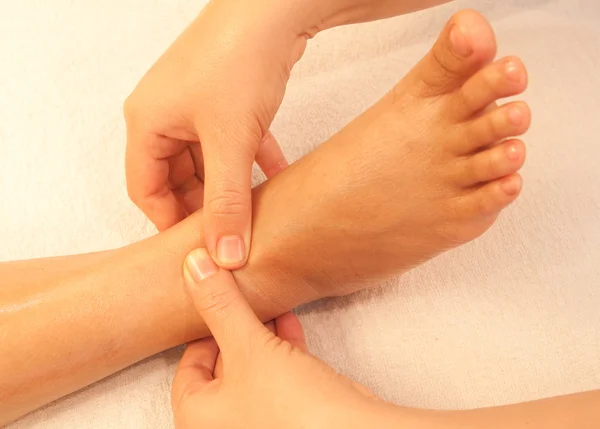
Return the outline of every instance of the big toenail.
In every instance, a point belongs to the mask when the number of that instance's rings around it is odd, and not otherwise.
[[[512,196],[518,193],[519,189],[519,187],[518,182],[512,179],[513,178],[509,178],[507,179],[502,181],[500,185],[502,190],[503,190],[507,195]]]
[[[508,114],[508,118],[511,123],[515,125],[520,125],[523,121],[523,113],[520,108],[516,107],[514,107],[509,110]]]
[[[514,161],[518,159],[519,157],[518,148],[514,145],[509,145],[506,152],[507,152],[507,158],[512,161]]]
[[[519,69],[517,65],[514,61],[509,60],[506,64],[505,67],[505,73],[508,79],[517,82],[520,80],[520,76]]]
[[[458,55],[463,57],[467,57],[471,55],[473,51],[466,29],[458,25],[454,25],[450,33],[450,39],[452,46],[453,51]]]

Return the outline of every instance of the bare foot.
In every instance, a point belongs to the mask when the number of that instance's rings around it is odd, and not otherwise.
[[[472,11],[464,11],[453,17],[430,52],[393,90],[368,112],[345,129],[337,138],[362,140],[365,146],[364,167],[374,166],[373,179],[380,186],[390,185],[387,191],[397,199],[391,205],[400,204],[393,212],[400,228],[420,228],[414,233],[426,235],[435,242],[434,248],[441,250],[472,240],[488,229],[502,210],[518,197],[522,184],[518,171],[525,161],[525,146],[521,140],[510,138],[525,133],[530,125],[530,112],[526,103],[518,101],[499,106],[495,102],[501,98],[521,94],[527,86],[527,74],[522,62],[514,56],[492,62],[497,51],[492,29],[482,16]],[[383,173],[390,183],[378,181]],[[424,231],[435,232],[437,238]]]
[[[277,195],[285,225],[264,225],[257,221],[256,228],[264,230],[263,241],[270,233],[272,240],[266,245],[252,243],[257,265],[262,261],[285,272],[287,280],[301,278],[320,295],[346,294],[411,268],[446,250],[474,239],[489,228],[502,210],[518,197],[522,186],[521,178],[517,173],[526,158],[523,141],[513,138],[526,132],[530,124],[530,110],[525,102],[513,102],[497,107],[496,100],[522,93],[527,85],[526,69],[518,58],[510,57],[493,62],[496,52],[495,36],[487,21],[475,11],[462,11],[450,20],[432,49],[418,65],[381,100],[332,138],[274,180],[297,180],[284,186],[293,196]],[[271,253],[267,258],[260,254],[263,250]],[[263,202],[271,197],[266,189]],[[298,183],[298,177],[305,177],[305,181]]]

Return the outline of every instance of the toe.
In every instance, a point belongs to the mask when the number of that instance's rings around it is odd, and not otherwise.
[[[462,134],[457,149],[457,153],[466,154],[479,150],[494,143],[510,137],[520,136],[528,130],[531,123],[531,113],[529,107],[526,103],[521,101],[509,103],[496,108],[471,121],[464,124],[458,131]]]
[[[473,192],[464,197],[463,203],[467,205],[467,209],[472,213],[484,217],[490,217],[498,215],[499,212],[510,204],[517,198],[521,191],[522,187],[522,179],[519,174],[514,174],[507,177],[487,183]]]
[[[456,172],[457,182],[460,186],[469,187],[486,182],[498,179],[516,173],[523,165],[525,158],[525,146],[521,140],[514,139],[507,141],[471,156],[464,158],[462,162],[458,163]]]
[[[526,69],[521,60],[515,57],[508,57],[489,65],[477,73],[463,85],[451,100],[452,110],[460,119],[464,120],[485,109],[491,104],[502,98],[518,95],[524,92],[527,86],[528,79]]]
[[[454,15],[446,26],[431,50],[411,73],[409,80],[422,95],[431,96],[443,94],[457,89],[485,64],[493,60],[496,53],[496,43],[494,33],[486,19],[475,11],[467,10]]]

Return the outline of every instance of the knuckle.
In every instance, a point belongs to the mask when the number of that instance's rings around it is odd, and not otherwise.
[[[226,291],[210,289],[200,299],[197,305],[198,309],[201,314],[208,313],[217,318],[225,318],[227,311],[235,300],[235,296]]]
[[[221,218],[228,218],[240,216],[242,214],[248,209],[249,200],[249,196],[240,191],[229,187],[228,189],[219,191],[213,196],[208,198],[205,205],[208,210],[214,217]]]
[[[123,104],[122,111],[127,131],[136,133],[145,128],[147,128],[147,124],[149,119],[148,116],[150,112],[150,107],[134,92],[127,97]]]

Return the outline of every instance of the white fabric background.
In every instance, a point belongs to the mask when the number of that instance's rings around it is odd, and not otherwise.
[[[422,56],[452,12],[468,6],[480,10],[491,20],[497,32],[501,54],[520,54],[530,69],[531,85],[526,97],[534,111],[534,125],[526,138],[530,155],[524,172],[525,190],[518,203],[508,210],[490,233],[474,243],[447,254],[382,289],[342,299],[319,302],[299,310],[313,351],[339,370],[374,389],[380,396],[407,405],[441,408],[461,408],[507,403],[600,387],[600,192],[599,156],[600,112],[600,4],[595,0],[471,0],[388,21],[337,29],[318,36],[293,74],[287,95],[273,128],[290,160],[298,159],[375,101]],[[0,36],[0,261],[90,251],[125,245],[153,233],[152,227],[127,199],[123,169],[125,137],[120,105],[141,76],[201,8],[200,0],[1,1]],[[170,428],[169,388],[180,351],[172,349],[30,415],[10,428]]]

